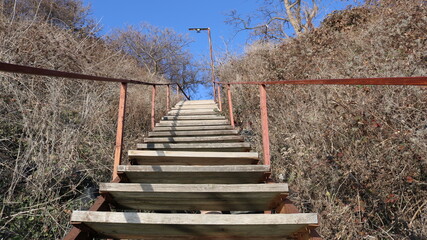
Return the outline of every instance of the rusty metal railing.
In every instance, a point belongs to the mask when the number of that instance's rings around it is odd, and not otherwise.
[[[227,99],[229,107],[229,118],[232,126],[235,127],[232,100],[231,85],[259,85],[260,97],[260,112],[263,149],[263,160],[265,165],[270,165],[271,161],[268,121],[267,93],[266,88],[267,85],[382,85],[423,86],[427,86],[427,77],[391,77],[387,78],[364,78],[342,79],[331,79],[309,80],[300,80],[278,81],[268,81],[256,82],[252,81],[244,82],[240,81],[232,82],[220,82],[216,81],[215,83],[218,87],[216,98],[221,106],[221,96],[220,85],[226,85],[227,95]]]
[[[85,80],[107,82],[116,82],[120,83],[120,93],[118,111],[118,116],[115,147],[114,154],[114,161],[112,177],[113,180],[118,178],[117,168],[122,163],[123,138],[123,134],[125,119],[125,113],[127,93],[127,85],[130,84],[145,85],[152,86],[151,115],[151,127],[155,128],[155,102],[156,86],[166,86],[166,108],[168,112],[170,109],[170,85],[176,85],[176,91],[177,93],[181,92],[186,99],[190,101],[190,97],[186,94],[181,86],[177,83],[153,83],[134,80],[87,75],[83,74],[59,71],[33,67],[19,65],[0,62],[0,71],[13,73],[33,75],[50,77],[69,78],[67,79]]]

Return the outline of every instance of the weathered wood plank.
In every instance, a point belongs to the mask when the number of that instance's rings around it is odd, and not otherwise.
[[[197,105],[202,104],[200,105],[212,104],[216,104],[215,101],[211,100],[193,100],[189,101],[183,101],[179,102],[174,106],[187,105]]]
[[[188,116],[166,116],[162,117],[162,120],[179,120],[183,121],[188,120],[225,120],[225,116],[207,115],[192,115]]]
[[[171,109],[218,109],[218,106],[215,104],[199,104],[195,105],[176,105]]]
[[[98,212],[74,211],[72,215],[72,223],[77,222],[83,222],[88,226],[98,232],[111,238],[140,239],[226,239],[233,239],[237,238],[246,239],[255,239],[259,238],[272,239],[282,239],[290,236],[302,228],[314,224],[318,224],[317,214],[248,214],[238,215],[220,214],[216,215],[196,214],[167,214],[145,213],[123,212]]]
[[[231,152],[229,151],[236,152],[247,152],[251,150],[250,144],[246,142],[240,142],[236,143],[232,142],[230,143],[145,143],[137,144],[137,149],[142,150],[159,150],[182,151],[210,151]]]
[[[156,124],[156,126],[205,126],[224,125],[229,125],[231,124],[227,121],[229,120],[213,120],[193,121],[171,121],[163,120]]]
[[[161,151],[133,150],[129,150],[128,153],[129,160],[130,160],[136,164],[143,165],[241,165],[256,164],[259,160],[257,152],[199,152],[177,151]]]
[[[144,138],[144,142],[149,143],[174,143],[195,142],[205,142],[203,143],[210,142],[243,142],[244,140],[243,136],[235,135],[227,136],[229,135],[221,135],[223,136],[192,137],[156,137]]]
[[[217,130],[233,130],[233,129],[231,125],[219,125],[217,126],[182,126],[164,127],[156,127],[155,126],[154,131],[196,131]]]
[[[288,186],[286,183],[268,184],[155,184],[133,183],[100,183],[99,187],[101,193],[106,193],[110,194],[118,205],[127,209],[144,210],[194,210],[239,211],[260,211],[272,209],[279,196],[288,192]]]
[[[209,136],[228,135],[236,135],[238,134],[238,130],[217,130],[213,131],[211,130],[207,130],[205,131],[170,131],[150,132],[148,133],[149,137],[161,137],[168,136],[166,137],[173,136]]]
[[[207,111],[208,110],[172,110],[167,113],[167,115],[177,116],[186,115],[219,115],[220,117],[220,112],[211,110]]]
[[[263,165],[240,165],[218,166],[199,166],[165,165],[164,166],[158,165],[145,166],[141,165],[119,165],[119,173],[124,174],[131,183],[170,183],[193,184],[217,184],[258,183],[263,180],[270,170],[269,166]]]

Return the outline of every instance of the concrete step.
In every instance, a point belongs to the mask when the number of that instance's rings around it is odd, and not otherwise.
[[[141,165],[244,165],[257,164],[259,161],[258,152],[199,152],[177,151],[161,151],[139,150],[129,150],[128,153],[129,160],[134,164]]]
[[[209,136],[230,135],[236,135],[238,134],[238,130],[207,130],[203,131],[168,131],[150,132],[148,133],[149,137],[161,137],[186,136]]]
[[[221,135],[223,136],[219,136],[187,137],[156,137],[144,138],[144,142],[147,143],[186,143],[184,142],[191,143],[196,143],[194,142],[201,143],[206,143],[213,142],[211,143],[220,142],[243,142],[244,140],[243,136],[235,135],[227,136],[229,135]]]
[[[247,152],[251,150],[250,144],[246,142],[241,142],[237,143],[145,143],[137,144],[137,150],[158,150],[179,151],[199,151],[230,152]]]
[[[223,116],[207,115],[191,115],[189,116],[166,116],[162,117],[162,120],[168,120],[183,121],[190,120],[188,121],[197,120],[223,120],[227,119]]]
[[[265,165],[237,165],[215,166],[195,166],[173,165],[151,165],[147,166],[139,165],[119,165],[118,170],[119,174],[123,174],[132,183],[151,183],[156,184],[160,183],[173,184],[218,184],[259,183],[265,181],[269,175],[270,167]]]
[[[166,131],[197,131],[216,130],[233,130],[232,126],[230,125],[218,125],[216,126],[176,126],[166,127],[160,126],[156,127],[153,129],[155,132]]]
[[[165,126],[206,126],[225,125],[230,125],[228,121],[229,120],[216,120],[190,121],[191,120],[183,121],[175,121],[163,120],[158,123],[155,125],[160,127]]]
[[[177,210],[194,211],[198,210],[221,211],[263,211],[277,208],[280,200],[285,198],[288,191],[288,185],[284,183],[267,184],[263,183],[259,184],[156,184],[134,183],[99,183],[99,190],[101,194],[106,193],[110,194],[117,205],[119,209],[148,210]]]
[[[98,233],[98,237],[120,239],[168,240],[197,239],[216,239],[227,240],[236,239],[255,240],[266,239],[273,240],[293,238],[294,234],[310,225],[317,225],[318,221],[317,214],[310,213],[290,214],[242,214],[238,215],[224,214],[170,214],[148,213],[124,212],[104,212],[82,211],[74,211],[71,218],[72,224],[77,227],[87,227]]]

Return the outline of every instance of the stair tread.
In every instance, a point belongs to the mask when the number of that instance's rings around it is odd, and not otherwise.
[[[191,120],[223,120],[227,119],[223,116],[209,115],[190,115],[188,116],[166,116],[162,117],[162,120],[178,120],[182,121]]]
[[[196,166],[174,165],[119,165],[118,170],[119,174],[123,174],[131,183],[168,183],[191,184],[226,184],[249,183],[258,183],[265,180],[269,174],[270,166],[260,165],[237,165],[215,166]]]
[[[218,106],[216,105],[182,105],[178,106],[175,106],[170,109],[175,110],[191,110],[196,109],[201,110],[199,109],[209,110],[216,109],[214,110],[219,110]]]
[[[154,137],[144,138],[144,142],[149,143],[169,143],[190,142],[243,142],[244,140],[243,136],[235,135],[220,135],[222,136],[217,136],[187,137]]]
[[[137,144],[137,149],[163,150],[166,149],[176,151],[225,151],[223,152],[232,151],[236,151],[241,152],[250,151],[251,147],[249,143],[245,142],[233,142],[229,143],[143,143]]]
[[[189,101],[182,101],[178,102],[175,106],[180,105],[189,105],[206,104],[216,104],[214,100],[191,100]]]
[[[277,207],[277,200],[284,194],[288,193],[288,186],[286,183],[266,184],[169,184],[123,183],[100,183],[99,190],[102,193],[109,193],[118,205],[126,209],[143,210],[196,210],[233,211],[263,211]]]
[[[149,137],[171,136],[208,136],[227,135],[236,135],[238,134],[238,130],[230,129],[232,130],[217,130],[197,131],[166,131],[150,132],[148,133]]]
[[[223,214],[170,214],[148,213],[124,212],[104,212],[74,211],[71,218],[73,224],[83,223],[90,228],[102,235],[112,238],[125,238],[136,239],[140,238],[149,239],[205,239],[211,237],[221,239],[234,239],[236,238],[249,239],[253,238],[258,239],[261,237],[267,239],[282,239],[290,236],[308,225],[318,224],[317,214],[312,213],[290,214],[243,214],[239,215]]]
[[[171,121],[167,120],[163,120],[156,124],[156,126],[208,126],[225,125],[229,125],[229,124],[228,120],[216,120],[190,121],[177,121],[175,120]]]
[[[269,166],[261,165],[237,165],[215,166],[196,166],[174,165],[119,165],[118,170],[119,174],[123,174],[130,183],[168,183],[191,184],[226,184],[249,183],[259,183],[265,180],[269,174],[270,169]]]
[[[172,110],[167,113],[168,116],[173,116],[190,115],[211,115],[220,116],[220,113],[217,111],[212,110],[208,111],[204,110]]]
[[[196,131],[215,130],[233,130],[232,126],[230,125],[218,125],[216,126],[174,126],[168,127],[158,126],[154,128],[154,131]]]
[[[207,152],[199,151],[201,152],[181,151],[164,151],[142,150],[129,150],[128,153],[129,160],[137,164],[142,165],[243,165],[254,164],[259,161],[258,152]]]

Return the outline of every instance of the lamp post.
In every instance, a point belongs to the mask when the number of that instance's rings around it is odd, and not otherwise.
[[[213,50],[211,36],[211,32],[210,28],[189,28],[190,31],[195,31],[198,33],[200,33],[202,31],[208,31],[208,37],[210,53],[211,65],[211,75],[213,87],[213,94],[215,102],[217,100],[216,93],[215,78],[214,69],[214,65]]]

